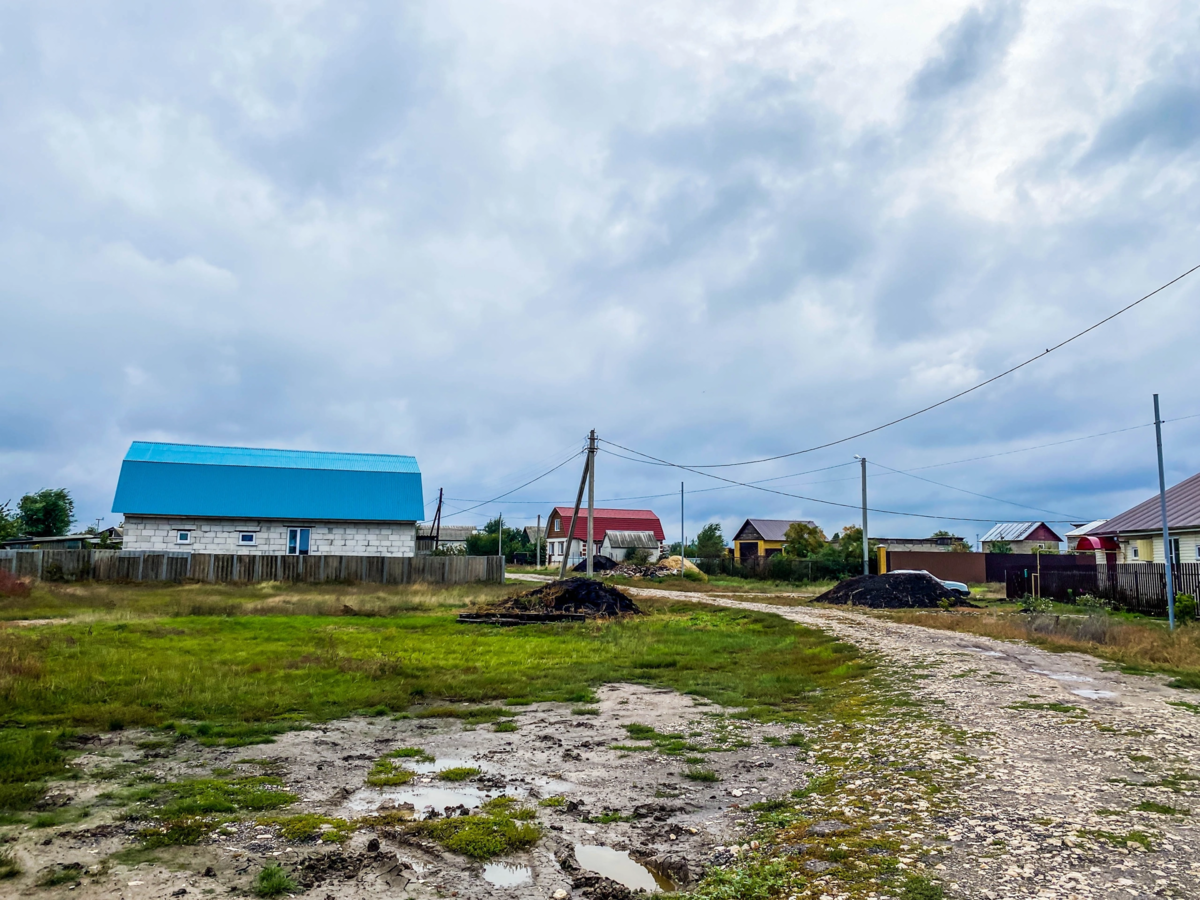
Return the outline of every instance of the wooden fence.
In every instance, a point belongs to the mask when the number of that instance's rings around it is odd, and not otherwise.
[[[1160,563],[1135,563],[1062,568],[1042,568],[1037,592],[1040,596],[1071,604],[1083,595],[1088,594],[1109,600],[1113,608],[1157,616],[1167,616],[1166,574],[1165,565]],[[1200,591],[1200,564],[1184,563],[1173,566],[1173,579],[1176,592],[1197,596]],[[1012,568],[1006,572],[1006,595],[1010,598],[1020,598],[1034,593],[1035,570]]]
[[[51,581],[181,582],[185,580],[217,583],[274,581],[314,583],[333,582],[361,582],[387,584],[433,583],[454,584],[477,582],[504,583],[504,561],[502,557],[439,556],[397,557],[312,555],[308,556],[192,553],[85,549],[81,550],[0,550],[0,569],[19,576]]]

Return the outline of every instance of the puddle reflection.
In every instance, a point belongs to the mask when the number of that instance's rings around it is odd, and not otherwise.
[[[583,869],[590,870],[619,883],[634,891],[641,889],[651,893],[663,891],[674,891],[677,887],[670,879],[633,860],[628,853],[604,846],[576,844],[574,848],[576,858]]]
[[[502,862],[500,863],[488,863],[483,870],[483,878],[491,884],[498,887],[507,887],[521,885],[532,881],[532,872],[528,866],[521,866]]]

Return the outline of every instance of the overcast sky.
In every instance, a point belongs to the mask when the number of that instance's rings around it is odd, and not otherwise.
[[[1194,2],[0,2],[0,501],[43,487],[68,487],[83,521],[108,523],[120,460],[133,439],[414,454],[421,463],[427,499],[486,500],[566,460],[594,427],[603,438],[665,460],[722,464],[792,451],[836,439],[927,405],[1043,350],[1200,262],[1200,9]],[[911,469],[1147,424],[1159,391],[1166,418],[1200,414],[1200,272],[1059,352],[955,403],[867,438],[770,464],[715,470],[741,482],[852,464],[767,483],[781,491],[853,505],[859,498],[855,453],[894,469]],[[873,507],[988,520],[1111,516],[1156,490],[1153,428],[913,473],[997,500],[872,469]],[[854,510],[740,488],[688,496],[688,534],[719,520],[728,533],[747,516],[816,519],[828,532],[856,520]],[[596,495],[608,505],[649,506],[678,534],[678,496],[614,504],[611,499],[678,492],[680,471],[600,455]],[[571,501],[579,478],[576,461],[496,505],[447,520],[478,524],[501,508],[514,523]],[[1169,481],[1200,471],[1200,417],[1164,427]],[[921,536],[943,526],[972,538],[990,523],[875,516],[872,533]],[[722,483],[684,472],[689,492]]]

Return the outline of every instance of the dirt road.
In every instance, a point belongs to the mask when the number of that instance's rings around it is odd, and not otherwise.
[[[879,656],[883,664],[922,705],[933,725],[925,731],[926,746],[897,747],[887,733],[877,734],[867,752],[882,759],[908,751],[918,760],[948,756],[959,764],[939,774],[948,795],[920,833],[926,846],[946,845],[935,873],[946,880],[950,895],[990,898],[1200,897],[1200,840],[1194,820],[1200,813],[1200,695],[1165,687],[1166,678],[1125,675],[1086,655],[1048,652],[1029,646],[899,624],[849,611],[758,604],[701,594],[635,588],[631,593],[766,611],[827,631]]]

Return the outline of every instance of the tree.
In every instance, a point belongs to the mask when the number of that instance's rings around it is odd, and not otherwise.
[[[22,531],[22,522],[19,514],[10,510],[10,500],[0,505],[0,541],[8,540],[19,536]]]
[[[701,529],[695,540],[695,556],[701,558],[718,558],[725,555],[725,540],[719,523],[709,523]]]
[[[785,542],[784,553],[788,556],[798,558],[807,558],[814,557],[821,553],[827,546],[826,537],[821,529],[814,525],[802,522],[792,522],[785,533]]]
[[[862,539],[862,529],[858,526],[845,526],[839,535],[836,535],[821,553],[821,557],[832,562],[841,562],[847,564],[861,564],[863,556]],[[868,551],[873,554],[877,548],[878,544],[868,541]]]
[[[466,542],[466,554],[470,556],[495,556],[498,552],[498,542],[501,546],[503,554],[508,562],[513,562],[515,553],[520,552],[532,553],[534,549],[523,529],[504,527],[502,539],[498,534],[500,527],[500,520],[498,516],[486,523],[482,532],[469,535]]]
[[[1000,554],[1012,554],[1012,547],[1010,541],[989,541],[989,548],[988,552]]]
[[[49,537],[67,534],[74,521],[74,504],[67,490],[61,489],[47,489],[23,496],[19,504],[23,532],[32,537]]]

